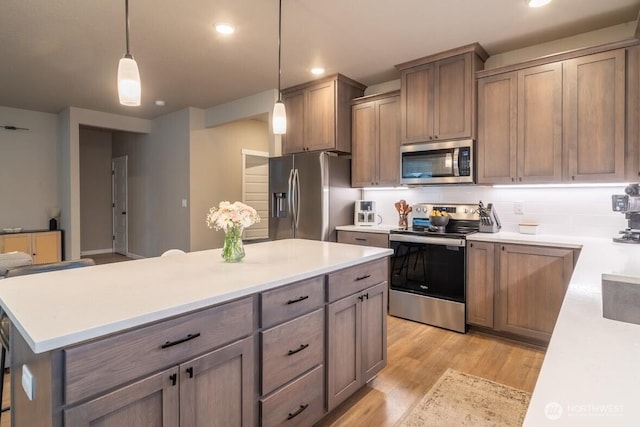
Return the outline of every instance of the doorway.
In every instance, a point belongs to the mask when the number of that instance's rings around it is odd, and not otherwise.
[[[128,238],[127,201],[127,182],[128,178],[127,165],[128,160],[127,156],[117,157],[112,159],[112,198],[113,252],[124,255],[128,255]]]

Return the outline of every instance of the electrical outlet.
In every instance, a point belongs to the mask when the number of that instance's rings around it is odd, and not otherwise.
[[[187,199],[182,199],[182,208],[186,208],[187,206]]]
[[[33,400],[34,396],[34,391],[33,376],[29,369],[26,365],[22,365],[22,381],[21,381],[23,389],[29,400]]]
[[[522,201],[516,201],[514,205],[514,213],[519,215],[523,215],[524,213],[524,202]]]

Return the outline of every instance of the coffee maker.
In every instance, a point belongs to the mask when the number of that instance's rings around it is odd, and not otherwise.
[[[625,195],[612,195],[612,210],[617,212],[624,213],[625,217],[628,221],[627,229],[620,231],[621,237],[614,237],[612,241],[623,243],[640,243],[640,184],[630,184],[625,189]]]
[[[357,226],[371,226],[376,224],[376,220],[375,201],[358,200],[355,202],[354,219],[354,224]]]

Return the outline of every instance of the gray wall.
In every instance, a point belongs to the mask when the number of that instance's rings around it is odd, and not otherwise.
[[[112,248],[112,183],[111,166],[112,152],[112,132],[107,130],[80,127],[80,214],[81,236],[81,253],[109,252]]]
[[[222,247],[225,232],[211,230],[207,228],[205,221],[206,215],[211,207],[217,207],[220,202],[226,200],[231,202],[242,201],[242,149],[247,149],[268,152],[270,141],[269,125],[265,122],[256,120],[244,120],[212,128],[193,131],[191,135],[190,163],[191,199],[191,251]]]

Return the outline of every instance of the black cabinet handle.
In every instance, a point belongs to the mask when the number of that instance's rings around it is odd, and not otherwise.
[[[368,240],[365,238],[355,238],[356,241],[362,241],[364,242]]]
[[[166,341],[161,347],[161,349],[163,349],[177,345],[196,338],[200,336],[200,333],[197,333],[193,334],[189,334],[184,338],[174,341]]]
[[[172,374],[171,376],[170,374],[170,379],[172,384],[170,385],[175,386],[177,382],[177,374]]]
[[[309,344],[301,344],[300,347],[294,350],[289,350],[287,354],[289,355],[289,356],[297,353],[309,347]]]
[[[355,281],[360,281],[368,278],[372,276],[369,274],[366,275],[358,277],[356,277]]]
[[[365,296],[368,301],[369,297],[368,293],[367,292],[364,296],[364,298]]]
[[[286,304],[293,304],[299,302],[300,302],[309,298],[309,296],[302,296],[300,297],[292,300],[288,300]]]
[[[473,243],[470,243],[470,247],[473,248]]]
[[[186,371],[189,376],[189,378],[193,378],[193,367],[188,367],[186,370]]]
[[[361,301],[365,300],[364,299],[364,297],[365,296],[362,295],[358,296],[358,299]]]
[[[287,417],[287,420],[290,420],[294,418],[308,408],[309,404],[303,404],[305,405],[300,405],[299,409],[293,413],[289,413]]]
[[[501,248],[503,252],[505,250],[505,246],[503,246]]]

